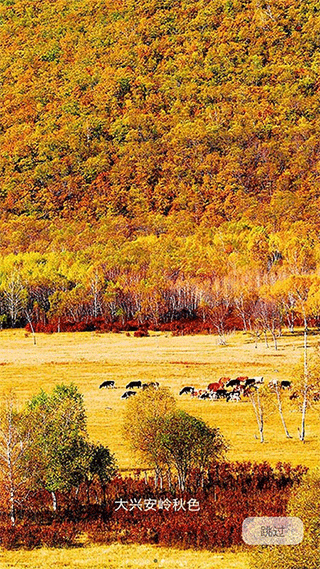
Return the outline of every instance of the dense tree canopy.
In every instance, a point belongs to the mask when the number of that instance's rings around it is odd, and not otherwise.
[[[162,484],[163,473],[167,474],[170,488],[172,470],[177,473],[180,489],[185,490],[187,479],[192,469],[197,468],[202,475],[212,462],[224,456],[227,449],[226,441],[217,428],[211,428],[205,422],[182,411],[177,409],[175,399],[167,388],[158,388],[149,387],[130,400],[125,413],[124,430],[124,435],[130,442],[133,449],[141,454],[154,469]]]
[[[134,218],[142,211],[165,213],[189,210],[197,223],[204,216],[212,225],[244,217],[263,224],[270,220],[274,229],[278,229],[283,221],[310,218],[319,221],[319,113],[318,96],[320,3],[298,0],[275,1],[271,4],[254,0],[147,0],[140,2],[133,0],[84,0],[74,1],[0,0],[1,125],[0,136],[1,207],[5,212],[36,213],[48,217],[85,212],[99,217],[109,211]]]
[[[57,220],[51,222],[23,216],[0,222],[0,325],[5,326],[28,325],[32,331],[60,331],[68,329],[114,329],[168,326],[179,320],[192,321],[223,338],[226,329],[238,328],[268,332],[276,343],[276,334],[284,326],[291,328],[306,316],[309,321],[320,322],[320,303],[318,299],[320,250],[317,231],[298,221],[285,229],[277,232],[268,231],[266,227],[248,222],[226,222],[213,229],[201,224],[197,227],[186,212],[181,220],[178,213],[165,216],[147,214],[129,222],[122,216],[107,216],[98,222]]]

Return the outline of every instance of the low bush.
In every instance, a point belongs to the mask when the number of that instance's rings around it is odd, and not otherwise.
[[[28,549],[33,549],[37,547],[61,547],[74,545],[79,532],[75,523],[65,522],[54,522],[50,525],[44,525],[32,524],[25,522],[17,525],[13,527],[7,523],[0,526],[0,546],[6,549],[14,549],[21,547]]]
[[[139,328],[138,330],[134,331],[134,337],[148,337],[149,335],[148,330],[144,328]]]
[[[307,469],[300,466],[296,467],[280,463],[273,469],[268,463],[257,464],[236,462],[232,463],[223,462],[212,465],[204,479],[199,476],[199,472],[194,471],[191,477],[188,492],[181,494],[176,487],[172,492],[155,488],[151,480],[147,483],[129,477],[124,479],[115,479],[110,489],[114,503],[112,511],[112,499],[109,503],[109,514],[105,523],[97,522],[89,528],[90,539],[102,543],[109,543],[112,538],[122,542],[157,543],[166,546],[208,548],[227,547],[242,543],[241,531],[244,518],[251,516],[281,516],[286,514],[287,506],[291,491],[299,485]],[[185,510],[163,509],[144,511],[136,507],[131,512],[129,504],[133,502],[137,503],[140,498],[157,501],[167,499],[171,502],[182,499],[185,505]],[[186,506],[191,498],[199,503],[199,511],[188,511]],[[115,503],[121,499],[127,504],[116,512]]]

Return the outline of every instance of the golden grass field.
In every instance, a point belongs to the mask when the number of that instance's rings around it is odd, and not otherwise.
[[[216,336],[184,336],[174,337],[165,333],[155,333],[145,338],[134,338],[133,334],[63,333],[53,335],[37,334],[37,344],[33,345],[32,337],[23,330],[2,330],[0,334],[0,395],[13,387],[21,404],[41,389],[51,390],[57,382],[74,382],[84,396],[88,419],[88,429],[92,439],[107,445],[115,454],[120,468],[124,471],[143,466],[140,458],[132,454],[122,434],[122,418],[127,402],[119,398],[129,380],[158,381],[163,386],[171,387],[180,407],[218,427],[229,441],[228,460],[270,461],[273,465],[280,460],[312,467],[318,465],[319,449],[320,403],[308,410],[306,442],[302,443],[298,438],[300,414],[296,407],[285,405],[285,413],[292,439],[286,440],[277,412],[266,417],[265,433],[266,442],[262,445],[257,438],[257,428],[253,410],[249,401],[232,402],[191,399],[189,395],[178,397],[180,387],[190,384],[201,389],[222,376],[236,377],[240,375],[263,375],[266,383],[272,379],[292,379],[294,366],[300,361],[303,353],[303,339],[301,335],[286,334],[280,339],[278,351],[261,343],[256,347],[250,336],[240,332],[229,335],[226,346],[220,346]],[[249,569],[249,547],[225,553],[214,553],[203,551],[182,551],[152,546],[114,544],[109,546],[91,546],[73,549],[0,552],[0,568],[60,568],[121,569],[146,569],[157,567],[164,569]],[[100,382],[114,378],[117,389],[99,389]],[[317,335],[309,335],[310,353],[318,341]]]
[[[166,569],[249,569],[247,553],[231,552],[214,553],[206,551],[184,551],[175,549],[146,545],[129,545],[113,544],[108,546],[89,546],[85,548],[79,548],[52,550],[43,548],[39,550],[5,552],[0,558],[0,569],[51,569],[54,565],[54,569]]]
[[[291,379],[294,366],[300,361],[303,350],[303,336],[285,334],[280,340],[277,352],[271,345],[267,349],[262,341],[256,349],[251,336],[238,332],[227,337],[227,346],[219,346],[216,336],[205,335],[173,337],[169,334],[155,333],[145,338],[136,338],[122,334],[81,333],[37,334],[37,344],[22,330],[2,330],[0,334],[0,394],[13,386],[21,403],[41,389],[50,390],[58,382],[74,382],[83,394],[87,411],[89,433],[93,439],[107,445],[115,454],[121,469],[129,469],[143,466],[140,458],[132,454],[122,434],[122,418],[127,402],[120,399],[126,384],[131,380],[140,379],[146,382],[156,380],[162,385],[170,387],[181,408],[207,421],[210,425],[219,427],[228,440],[230,447],[228,460],[267,460],[274,464],[279,460],[305,464],[310,467],[318,465],[320,420],[320,403],[308,410],[306,440],[303,444],[298,438],[298,428],[300,424],[300,414],[296,406],[285,407],[285,413],[292,439],[286,439],[282,427],[278,413],[274,412],[265,418],[265,443],[261,444],[257,438],[257,427],[251,403],[246,399],[239,402],[213,401],[191,399],[189,395],[179,396],[180,387],[190,384],[201,389],[222,376],[235,377],[241,375],[263,375],[266,383],[274,378]],[[100,382],[109,379],[115,380],[117,389],[99,389]],[[310,335],[309,342],[310,348],[318,342],[317,335]]]

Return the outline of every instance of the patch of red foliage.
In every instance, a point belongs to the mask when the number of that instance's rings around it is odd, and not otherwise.
[[[79,533],[85,532],[89,540],[96,543],[109,543],[113,541],[141,543],[156,543],[167,546],[214,549],[220,547],[228,547],[242,543],[241,530],[243,519],[249,516],[281,516],[286,514],[286,507],[291,491],[299,485],[307,469],[301,466],[293,467],[289,464],[279,463],[274,469],[268,463],[232,462],[214,463],[204,476],[197,470],[192,471],[186,492],[181,492],[174,479],[170,490],[166,479],[162,489],[155,485],[152,476],[147,480],[140,480],[137,476],[124,478],[117,476],[107,485],[105,492],[96,482],[91,486],[90,493],[83,483],[76,492],[58,495],[59,510],[54,513],[51,508],[50,494],[44,491],[30,494],[23,508],[17,512],[17,525],[13,528],[2,508],[0,519],[0,545],[5,548],[25,547],[30,548],[41,546],[56,547],[75,544]],[[137,502],[140,498],[156,500],[167,499],[172,502],[181,499],[185,505],[193,498],[199,503],[198,511],[166,509],[146,510],[118,508],[120,498],[128,504],[133,500]]]
[[[58,332],[71,332],[94,331],[109,332],[134,331],[136,337],[140,337],[148,335],[148,330],[159,331],[169,331],[176,335],[188,335],[204,333],[207,334],[216,333],[216,330],[210,322],[203,322],[202,318],[196,317],[192,319],[183,318],[169,322],[161,322],[157,323],[151,322],[147,322],[142,325],[136,320],[121,321],[109,321],[102,317],[90,318],[80,321],[72,321],[65,318],[53,319],[46,322],[41,321],[33,322],[33,327],[35,332],[53,333]],[[239,330],[243,329],[242,323],[239,318],[230,316],[227,320],[225,328],[225,332],[236,329]],[[25,328],[28,332],[32,332],[29,322]]]

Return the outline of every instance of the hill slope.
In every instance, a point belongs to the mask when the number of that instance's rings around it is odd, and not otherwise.
[[[144,211],[166,214],[179,210],[189,210],[196,223],[205,216],[211,226],[244,217],[256,223],[272,223],[272,230],[278,230],[282,222],[303,219],[317,224],[319,220],[319,132],[320,2],[304,0],[275,0],[272,5],[262,0],[169,0],[123,1],[115,0],[0,0],[0,71],[1,75],[0,170],[0,207],[3,212],[34,214],[47,217],[89,214],[100,217],[107,212],[134,218]]]

